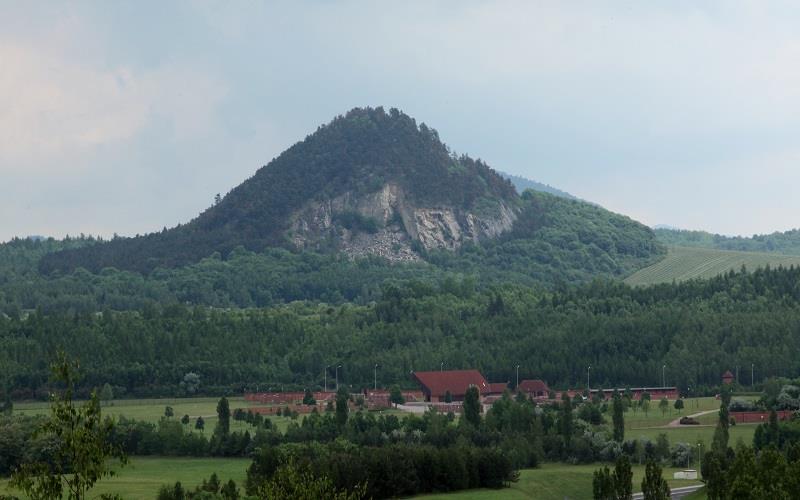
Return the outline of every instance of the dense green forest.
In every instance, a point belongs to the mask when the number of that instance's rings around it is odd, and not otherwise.
[[[445,279],[440,285],[414,279],[384,283],[378,301],[364,305],[346,304],[337,306],[299,302],[266,309],[230,310],[180,305],[144,306],[141,311],[127,312],[32,314],[0,319],[0,364],[4,386],[13,388],[15,398],[44,397],[47,389],[47,362],[59,348],[81,360],[86,373],[81,389],[113,384],[115,394],[134,396],[181,394],[183,377],[192,371],[201,377],[200,393],[216,394],[253,387],[321,387],[325,366],[341,362],[340,380],[357,388],[371,385],[374,363],[380,364],[379,381],[383,386],[395,383],[411,386],[409,371],[436,369],[442,361],[450,368],[479,368],[491,382],[514,380],[514,367],[520,363],[520,376],[543,378],[555,387],[581,386],[588,364],[598,385],[659,385],[662,365],[666,365],[667,383],[701,390],[702,386],[716,386],[723,371],[755,364],[755,383],[768,376],[796,376],[800,371],[800,277],[800,268],[727,274],[711,280],[634,289],[620,283],[600,281],[550,292],[512,285],[479,289],[473,279]]]
[[[664,229],[656,229],[655,234],[660,241],[671,246],[698,247],[727,250],[758,252],[771,252],[792,255],[800,255],[800,228],[784,232],[777,232],[749,237],[736,236],[734,237],[715,234],[703,231]]]
[[[75,238],[62,241],[18,239],[0,245],[0,312],[16,317],[21,311],[39,309],[46,313],[63,311],[84,312],[139,309],[146,305],[177,303],[218,307],[264,307],[301,300],[340,304],[346,302],[366,304],[381,297],[381,283],[393,279],[415,279],[431,284],[468,278],[481,289],[503,283],[550,288],[560,284],[586,283],[597,277],[616,278],[623,277],[663,256],[664,248],[655,241],[649,229],[627,218],[585,203],[567,200],[543,193],[528,191],[520,199],[520,215],[512,231],[499,239],[476,245],[467,245],[455,252],[440,251],[423,254],[426,261],[419,263],[390,263],[377,257],[352,260],[338,253],[321,254],[273,248],[258,253],[239,247],[223,257],[218,251],[193,264],[176,268],[159,268],[145,274],[108,267],[94,274],[82,268],[66,273],[41,274],[37,269],[40,259],[62,249],[99,247],[98,241],[91,238]]]

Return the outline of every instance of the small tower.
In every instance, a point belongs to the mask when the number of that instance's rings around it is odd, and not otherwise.
[[[734,380],[734,376],[729,369],[722,376],[722,382],[724,385],[728,385],[732,384]]]

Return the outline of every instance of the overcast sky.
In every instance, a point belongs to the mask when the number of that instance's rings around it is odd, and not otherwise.
[[[335,116],[359,105],[396,107],[437,129],[453,150],[483,159],[495,168],[544,182],[644,222],[734,234],[763,233],[800,227],[800,8],[796,2],[599,1],[577,2],[226,2],[0,2],[0,241],[16,235],[137,234],[188,221],[287,147]]]

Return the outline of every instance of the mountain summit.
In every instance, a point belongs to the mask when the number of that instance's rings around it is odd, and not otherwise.
[[[380,108],[356,108],[338,117],[281,154],[188,224],[143,236],[117,239],[91,247],[47,256],[41,263],[42,272],[67,271],[80,266],[96,272],[106,266],[148,272],[158,267],[174,267],[194,262],[217,251],[224,256],[239,245],[256,252],[274,246],[321,251],[341,251],[351,256],[379,255],[392,260],[418,260],[418,250],[456,249],[466,242],[476,243],[509,231],[517,217],[519,198],[512,184],[479,160],[455,155],[441,142],[436,131],[393,108],[387,112]]]
[[[534,282],[583,281],[599,276],[624,276],[663,255],[665,249],[655,239],[653,231],[639,223],[589,204],[527,189],[518,195],[513,185],[481,161],[453,154],[440,140],[436,131],[395,109],[357,108],[321,127],[300,142],[296,143],[189,223],[143,236],[123,238],[45,255],[38,263],[41,273],[67,273],[81,267],[96,273],[108,267],[148,274],[158,268],[179,268],[217,254],[225,260],[237,246],[259,253],[271,248],[341,254],[349,257],[378,256],[392,262],[425,260],[442,268],[469,273],[479,272],[506,273],[512,278]]]

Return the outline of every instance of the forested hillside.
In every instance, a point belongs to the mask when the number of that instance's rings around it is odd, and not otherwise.
[[[596,385],[659,385],[662,365],[666,365],[666,382],[684,387],[716,386],[724,370],[754,364],[756,382],[767,376],[796,375],[800,370],[800,336],[800,268],[743,273],[730,273],[712,280],[634,289],[620,283],[598,282],[550,293],[512,285],[479,291],[472,280],[446,280],[437,286],[418,280],[383,285],[380,299],[375,304],[330,306],[298,303],[260,310],[224,310],[185,306],[145,307],[141,311],[97,314],[32,314],[24,318],[0,318],[0,362],[4,379],[18,397],[44,396],[47,388],[47,362],[59,348],[80,359],[87,375],[82,383],[85,390],[109,382],[117,395],[175,395],[188,371],[200,375],[202,393],[240,391],[246,387],[321,387],[325,366],[341,364],[340,381],[357,389],[372,384],[374,363],[379,363],[379,384],[410,383],[409,371],[437,369],[442,361],[450,368],[478,368],[492,381],[514,380],[514,366],[520,364],[520,376],[543,378],[555,387],[582,386],[589,364]]]
[[[543,193],[528,192],[519,200],[520,212],[512,231],[500,238],[480,245],[467,245],[456,251],[423,252],[424,262],[390,263],[378,257],[351,259],[336,253],[293,252],[278,248],[256,253],[240,247],[224,257],[217,252],[195,264],[176,268],[159,268],[147,274],[108,268],[95,274],[80,268],[70,273],[40,274],[37,269],[38,258],[59,248],[95,245],[94,239],[77,239],[66,242],[19,240],[0,245],[0,311],[14,317],[26,310],[90,312],[105,310],[133,310],[148,305],[176,303],[222,307],[264,307],[300,300],[338,304],[348,301],[364,304],[379,299],[383,281],[415,279],[434,285],[445,280],[468,278],[480,289],[503,283],[514,283],[543,288],[588,282],[597,277],[620,278],[662,257],[664,250],[653,238],[648,228],[627,218],[586,203],[567,200]]]
[[[749,237],[743,237],[739,236],[733,237],[710,233],[705,231],[681,230],[661,228],[655,230],[655,234],[660,241],[671,246],[694,247],[753,252],[766,252],[790,255],[800,255],[800,228],[784,232],[777,232]]]
[[[106,292],[104,283],[124,270],[140,274],[124,278],[133,283],[160,283],[147,293],[133,292],[139,301],[156,296],[195,303],[247,306],[301,299],[334,301],[368,295],[326,279],[326,291],[301,289],[279,290],[274,282],[254,286],[249,278],[234,291],[218,279],[213,285],[193,273],[199,267],[207,268],[202,259],[233,262],[245,252],[254,252],[261,268],[289,268],[303,280],[320,269],[298,264],[298,251],[357,257],[380,255],[394,264],[400,262],[433,263],[440,270],[474,274],[481,283],[494,280],[498,276],[518,282],[551,286],[557,282],[581,282],[600,276],[621,277],[658,259],[666,253],[650,229],[630,219],[578,201],[568,200],[540,192],[518,195],[511,183],[479,160],[452,154],[434,130],[395,109],[355,109],[320,128],[279,156],[188,224],[135,238],[119,238],[79,248],[66,248],[43,255],[38,264],[42,280],[17,283],[3,291],[6,303],[15,302],[22,309],[51,302],[45,297],[64,297],[64,288],[82,290],[98,306],[121,307],[108,301],[108,292],[113,296],[126,293],[116,285]],[[198,289],[213,287],[219,298],[198,300],[184,295],[179,283],[187,273]],[[419,270],[395,269],[374,272],[364,284],[369,285],[395,272],[418,274]],[[310,257],[329,268],[353,266],[338,259]],[[91,272],[72,284],[81,269]],[[237,267],[233,273],[256,271]]]
[[[288,234],[294,214],[309,203],[329,201],[341,195],[356,198],[378,191],[390,182],[402,189],[405,197],[414,203],[469,209],[517,198],[513,186],[482,162],[466,156],[455,157],[440,140],[436,131],[395,109],[386,112],[381,108],[357,108],[335,119],[284,152],[192,221],[172,229],[133,238],[120,238],[86,249],[54,253],[41,260],[41,270],[45,273],[68,272],[80,266],[94,272],[109,267],[147,273],[158,267],[174,267],[193,263],[216,252],[225,256],[238,246],[254,251],[262,251],[268,247],[291,247]]]

